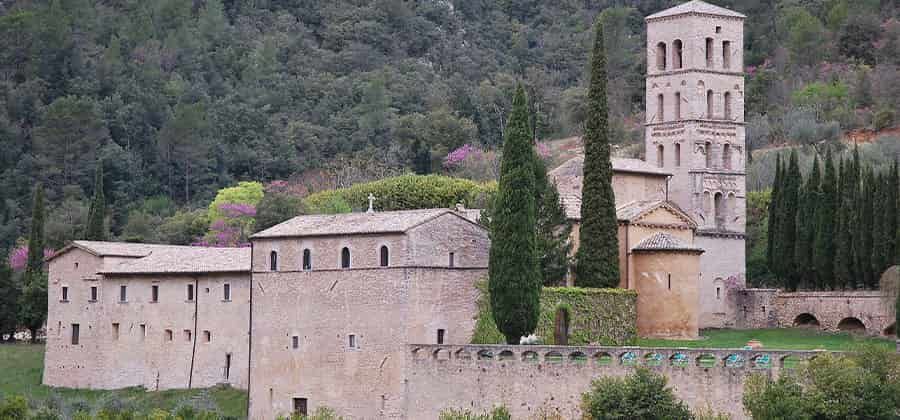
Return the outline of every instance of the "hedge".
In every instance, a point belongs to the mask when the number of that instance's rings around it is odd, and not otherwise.
[[[381,211],[432,208],[451,208],[459,202],[470,208],[484,208],[489,199],[496,192],[497,182],[480,183],[465,179],[436,175],[420,175],[408,174],[366,183],[356,184],[347,188],[319,192],[308,196],[304,201],[305,207],[309,213],[318,213],[331,202],[342,200],[356,211],[368,209],[368,197],[370,193],[376,197],[375,209]]]

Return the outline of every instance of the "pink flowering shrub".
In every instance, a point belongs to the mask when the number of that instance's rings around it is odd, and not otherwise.
[[[249,232],[256,215],[256,206],[244,203],[224,203],[217,205],[222,217],[211,222],[207,234],[191,244],[194,246],[209,247],[246,247],[250,245],[248,239]]]
[[[551,157],[552,152],[549,146],[544,142],[536,142],[535,146],[535,150],[537,154],[541,159],[545,160]]]
[[[28,249],[27,244],[13,248],[10,252],[8,259],[9,266],[15,271],[21,271],[25,269],[28,261]],[[43,252],[43,255],[45,259],[55,255],[55,251],[46,247]]]
[[[458,166],[471,157],[479,155],[483,152],[480,149],[475,147],[470,144],[464,144],[464,145],[452,151],[444,158],[443,165],[444,169],[452,169]]]

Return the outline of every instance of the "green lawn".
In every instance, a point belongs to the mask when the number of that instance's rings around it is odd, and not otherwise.
[[[147,413],[156,408],[171,410],[187,405],[198,409],[218,412],[224,416],[236,418],[245,418],[247,400],[245,391],[224,387],[207,389],[148,392],[140,388],[132,388],[110,391],[80,390],[48,387],[41,385],[44,349],[43,345],[14,344],[16,345],[0,345],[0,399],[12,395],[22,395],[29,399],[33,407],[48,405],[60,411],[68,418],[71,413],[80,409],[95,412],[105,407],[118,407],[127,408],[142,413]]]
[[[702,339],[692,340],[638,339],[638,346],[657,347],[722,348],[741,348],[749,341],[753,339],[759,340],[764,348],[771,349],[810,350],[821,349],[836,351],[846,351],[862,344],[871,344],[893,349],[895,345],[893,340],[882,338],[874,338],[858,336],[845,333],[828,333],[805,329],[758,329],[754,330],[701,330]]]

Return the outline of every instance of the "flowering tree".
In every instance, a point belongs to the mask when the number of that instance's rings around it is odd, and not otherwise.
[[[18,272],[23,271],[26,267],[28,259],[28,249],[27,245],[20,245],[11,250],[8,256],[9,267]],[[43,251],[43,255],[45,259],[55,255],[55,251],[46,247]]]
[[[221,217],[211,222],[209,232],[192,245],[196,246],[215,247],[245,247],[250,245],[248,241],[249,234],[252,232],[252,227],[256,214],[256,206],[251,204],[239,203],[223,203],[218,205],[218,210]]]

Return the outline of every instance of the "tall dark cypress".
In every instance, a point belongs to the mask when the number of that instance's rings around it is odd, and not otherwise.
[[[20,321],[31,332],[31,342],[37,342],[37,332],[43,325],[46,318],[48,301],[47,290],[47,278],[43,269],[43,255],[45,230],[44,225],[45,209],[43,188],[39,183],[35,189],[33,200],[32,219],[28,245],[29,252],[27,265],[23,281],[23,290],[20,297],[19,312]]]
[[[814,262],[818,287],[823,289],[833,287],[834,281],[834,271],[836,220],[837,198],[837,177],[832,154],[829,149],[826,154],[824,165],[824,174],[821,184],[821,200],[816,216],[816,233],[814,251]]]
[[[875,224],[874,208],[877,200],[875,187],[877,182],[871,167],[866,167],[862,172],[862,181],[857,190],[855,205],[856,216],[854,217],[855,223],[855,246],[856,284],[865,288],[872,288],[874,284],[874,271],[871,264],[873,251],[873,231]]]
[[[548,177],[545,163],[534,153],[536,224],[536,246],[542,278],[542,284],[548,286],[559,286],[564,284],[569,267],[569,257],[571,249],[570,237],[572,226],[565,213],[556,184],[550,181]]]
[[[489,286],[492,314],[497,327],[510,344],[518,343],[521,337],[531,334],[537,325],[541,284],[536,248],[536,238],[535,227],[536,219],[534,161],[529,124],[527,99],[522,85],[517,88],[513,102],[513,108],[505,132],[500,180],[492,214],[491,233],[492,240],[489,259]]]
[[[885,213],[889,216],[886,222],[886,229],[889,234],[888,243],[888,265],[891,265],[900,263],[900,213],[900,180],[900,164],[895,160],[889,179],[887,190],[886,210]]]
[[[797,222],[798,233],[795,248],[795,256],[794,275],[801,283],[801,287],[810,288],[816,288],[815,268],[813,263],[814,245],[816,234],[816,212],[821,198],[820,186],[820,173],[818,155],[814,160],[801,194],[801,200]]]
[[[888,233],[887,228],[889,216],[886,214],[887,208],[889,181],[889,176],[876,175],[872,187],[869,199],[873,200],[872,207],[872,222],[870,228],[871,241],[872,240],[869,259],[871,274],[870,282],[867,286],[872,288],[877,287],[881,274],[888,264],[889,258],[889,239],[892,235]]]
[[[45,214],[44,193],[43,185],[39,184],[35,188],[32,203],[32,217],[28,243],[28,256],[26,268],[26,274],[30,272],[40,272],[43,268],[43,251],[45,247],[45,240],[44,236],[45,232],[44,223]]]
[[[838,196],[839,200],[836,242],[835,267],[835,282],[833,286],[838,289],[851,287],[854,282],[854,259],[852,231],[853,227],[853,198],[855,198],[854,179],[853,175],[855,171],[852,160],[841,161],[840,170],[839,189]]]
[[[780,194],[779,207],[778,211],[779,215],[778,237],[775,246],[777,258],[776,273],[783,281],[788,290],[796,290],[798,281],[795,275],[795,268],[794,254],[797,232],[797,212],[799,201],[799,193],[802,177],[800,172],[796,150],[793,150],[790,155],[787,171],[783,173],[783,189]]]
[[[775,264],[777,260],[775,252],[775,244],[778,237],[779,215],[779,193],[781,189],[782,175],[782,166],[780,154],[776,154],[776,167],[775,176],[772,189],[770,202],[768,208],[767,235],[767,262],[769,269],[772,273],[776,272]]]
[[[584,287],[616,287],[619,283],[617,222],[615,210],[615,201],[612,185],[612,173],[608,127],[607,80],[606,58],[604,47],[603,26],[598,18],[596,26],[591,68],[591,78],[588,96],[588,108],[585,126],[584,145],[585,152],[583,186],[581,213],[582,221],[579,234],[579,248],[576,254],[576,285]]]
[[[94,195],[90,207],[85,235],[85,240],[100,241],[106,240],[105,218],[106,214],[106,207],[103,178],[103,162],[99,159],[95,176]]]

